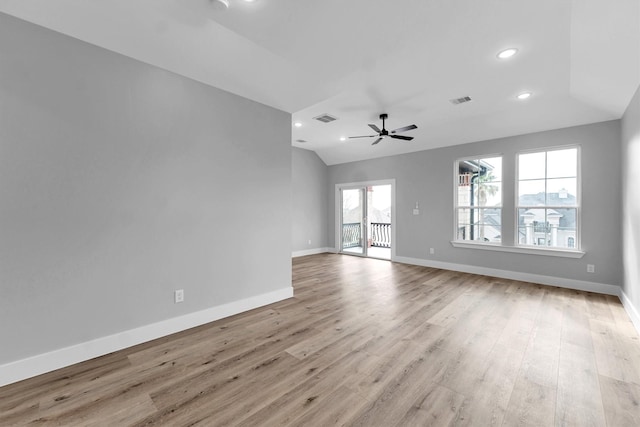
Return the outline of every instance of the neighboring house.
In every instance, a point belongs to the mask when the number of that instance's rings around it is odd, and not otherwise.
[[[518,240],[520,244],[527,245],[575,248],[576,240],[576,210],[572,208],[562,209],[546,209],[546,218],[544,209],[529,208],[525,210],[519,215],[518,224]],[[556,193],[548,193],[528,194],[520,196],[520,205],[531,206],[545,206],[545,194],[547,205],[556,206],[566,205],[571,206],[576,204],[576,197],[564,191]]]

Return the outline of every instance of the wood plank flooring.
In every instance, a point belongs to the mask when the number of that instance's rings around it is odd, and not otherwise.
[[[293,259],[294,298],[5,387],[0,388],[0,425],[129,426],[167,425],[172,426],[450,426],[640,426],[640,339],[617,298],[495,278],[333,254],[323,254]]]

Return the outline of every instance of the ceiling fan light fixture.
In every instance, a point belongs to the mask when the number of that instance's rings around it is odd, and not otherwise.
[[[229,4],[228,0],[210,0],[211,3],[213,8],[217,10],[225,10],[229,8]]]
[[[509,48],[501,51],[496,55],[498,59],[507,59],[512,57],[518,52],[518,48]]]

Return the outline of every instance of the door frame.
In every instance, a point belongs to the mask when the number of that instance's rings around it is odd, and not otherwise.
[[[346,183],[340,183],[335,185],[335,246],[335,253],[344,253],[341,251],[342,233],[342,210],[341,189],[352,189],[372,186],[387,185],[391,186],[391,235],[391,250],[390,261],[394,261],[396,257],[396,204],[395,179],[387,179],[383,180],[377,180]],[[357,256],[365,256],[367,255],[351,254]],[[365,205],[368,211],[366,204],[366,196],[365,199]],[[365,213],[368,217],[368,212]]]

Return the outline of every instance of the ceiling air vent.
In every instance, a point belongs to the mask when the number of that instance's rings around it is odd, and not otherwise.
[[[307,141],[302,139],[297,139],[296,142],[299,143],[307,143]]]
[[[464,103],[470,102],[472,100],[471,97],[467,96],[459,98],[449,100],[452,104],[457,105]]]
[[[324,123],[329,123],[333,121],[337,120],[337,118],[325,113],[313,118],[314,119]]]

